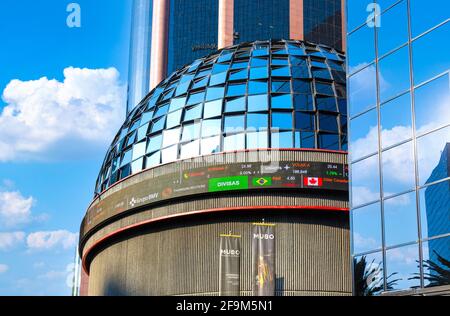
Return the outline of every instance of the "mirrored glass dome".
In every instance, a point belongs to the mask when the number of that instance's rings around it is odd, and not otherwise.
[[[124,178],[148,168],[182,159],[222,152],[269,148],[310,148],[330,150],[347,150],[347,129],[345,60],[343,54],[325,46],[299,41],[262,41],[241,44],[223,49],[198,60],[173,73],[148,94],[140,104],[129,114],[107,153],[94,190],[97,194]]]

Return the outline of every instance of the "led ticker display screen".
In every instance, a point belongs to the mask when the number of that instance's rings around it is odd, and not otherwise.
[[[269,163],[256,162],[252,163],[234,163],[196,168],[181,168],[175,172],[154,176],[134,184],[122,188],[102,199],[89,208],[85,218],[85,230],[93,227],[106,219],[125,211],[167,200],[184,196],[232,191],[282,189],[297,190],[325,190],[348,191],[348,172],[347,165],[343,164],[316,162],[282,161]]]

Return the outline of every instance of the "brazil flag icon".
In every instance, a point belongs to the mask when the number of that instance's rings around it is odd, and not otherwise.
[[[271,186],[272,184],[272,178],[270,177],[256,177],[252,179],[252,182],[253,186]]]

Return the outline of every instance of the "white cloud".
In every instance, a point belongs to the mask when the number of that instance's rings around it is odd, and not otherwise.
[[[2,264],[0,264],[0,274],[7,272],[9,269],[8,265]]]
[[[31,209],[35,200],[31,196],[26,198],[18,191],[12,192],[0,192],[0,226],[12,227],[30,222],[31,218]]]
[[[25,233],[23,232],[0,232],[0,250],[8,250],[12,248],[18,244],[23,242],[25,238]]]
[[[69,67],[64,70],[64,81],[50,80],[45,77],[38,80],[27,81],[13,80],[9,83],[3,92],[3,100],[7,103],[0,115],[0,161],[39,159],[52,159],[63,156],[66,151],[72,158],[86,153],[86,148],[103,148],[111,139],[124,119],[125,95],[125,87],[119,83],[119,73],[115,68],[103,69],[82,69]]]
[[[27,245],[30,250],[48,250],[56,248],[69,249],[75,246],[77,242],[78,237],[78,233],[73,233],[66,230],[59,230],[55,231],[42,231],[38,232],[30,233],[27,238]]]
[[[354,233],[353,235],[353,239],[354,247],[357,249],[373,249],[379,246],[376,240],[370,237],[364,237],[361,235],[357,233]]]

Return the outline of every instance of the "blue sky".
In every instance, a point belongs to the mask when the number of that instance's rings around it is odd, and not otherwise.
[[[107,147],[125,112],[123,93],[127,77],[131,1],[115,0],[78,0],[81,10],[81,28],[69,28],[66,24],[66,6],[73,1],[57,0],[1,0],[0,5],[0,93],[0,113],[5,110],[0,119],[0,161],[0,295],[69,295],[71,289],[65,284],[69,273],[66,268],[73,260],[79,224],[92,197],[95,180]],[[77,121],[74,115],[79,113],[87,118],[88,123],[96,123],[93,129]],[[98,116],[105,111],[107,120],[98,121]],[[96,107],[87,107],[93,99]],[[46,121],[40,127],[39,120]],[[13,80],[20,80],[8,86]],[[6,110],[14,113],[8,116]]]

